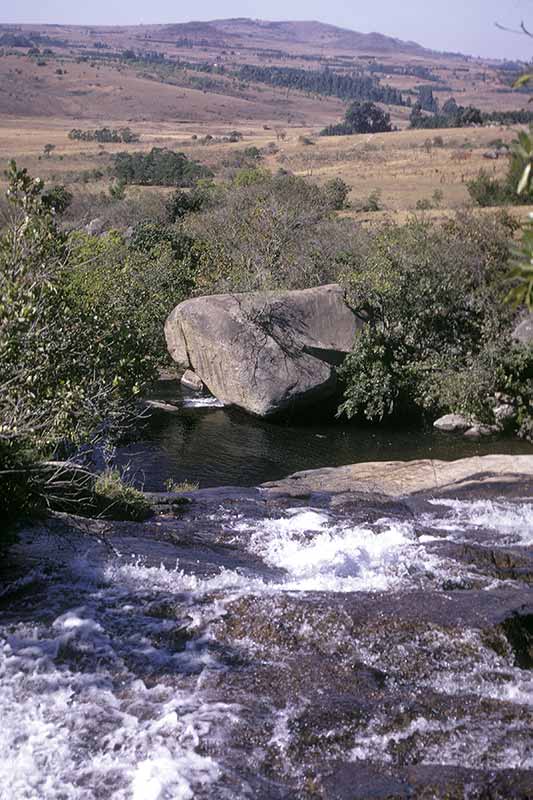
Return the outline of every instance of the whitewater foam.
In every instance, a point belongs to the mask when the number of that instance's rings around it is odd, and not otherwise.
[[[514,544],[529,546],[533,544],[533,503],[513,503],[500,500],[481,500],[471,501],[440,499],[431,501],[433,505],[449,508],[451,513],[444,516],[437,514],[430,514],[426,516],[426,520],[434,529],[450,532],[450,538],[456,539],[464,538],[464,534],[469,530],[483,530],[496,534],[499,544]]]
[[[184,408],[224,408],[226,404],[214,397],[209,396],[207,397],[199,396],[197,397],[185,397],[181,402],[181,406]]]
[[[5,625],[0,633],[0,719],[0,797],[12,800],[78,800],[105,795],[117,800],[189,800],[218,781],[222,773],[219,765],[212,757],[196,751],[207,736],[223,737],[238,718],[238,707],[206,701],[196,684],[204,669],[221,668],[209,651],[206,634],[190,635],[179,653],[165,645],[165,635],[171,636],[179,622],[149,616],[147,588],[156,571],[160,574],[159,586],[171,587],[170,571],[149,569],[141,582],[142,567],[109,567],[101,572],[88,565],[84,572],[79,558],[66,583],[58,583],[58,575],[49,575],[48,597],[51,608],[36,610],[33,622]],[[173,597],[188,597],[193,584],[177,572],[172,573]],[[83,600],[83,605],[54,612],[74,597]],[[152,587],[150,596],[160,601],[161,597]],[[127,581],[137,577],[137,587]]]
[[[347,592],[356,591],[380,591],[397,588],[408,582],[414,583],[442,570],[443,561],[428,552],[419,543],[412,523],[382,519],[371,525],[354,525],[346,521],[333,519],[324,512],[309,508],[305,509],[288,509],[285,516],[251,523],[242,521],[234,526],[235,531],[251,533],[248,548],[261,557],[268,566],[284,569],[288,578],[277,586],[286,590]]]

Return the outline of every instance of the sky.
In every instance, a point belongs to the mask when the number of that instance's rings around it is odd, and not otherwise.
[[[77,0],[17,0],[8,4],[7,0],[0,2],[0,23],[18,23],[106,24],[169,23],[237,17],[248,17],[272,20],[317,20],[363,32],[375,31],[400,38],[416,41],[426,47],[488,57],[530,60],[533,56],[533,40],[522,34],[501,31],[495,26],[495,22],[517,30],[522,20],[533,29],[533,0],[370,0],[327,0],[244,0],[197,0],[185,3],[174,0],[92,0],[88,3]]]

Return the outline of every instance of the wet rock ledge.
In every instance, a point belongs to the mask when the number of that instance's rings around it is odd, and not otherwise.
[[[324,493],[341,496],[352,493],[373,493],[398,498],[427,493],[439,496],[447,495],[456,496],[482,491],[497,494],[533,493],[533,454],[516,456],[508,455],[493,455],[448,461],[426,459],[407,462],[402,461],[361,463],[333,468],[326,468],[299,472],[281,480],[262,484],[269,493],[296,497]]]

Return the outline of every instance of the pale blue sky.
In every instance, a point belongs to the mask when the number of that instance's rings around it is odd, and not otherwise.
[[[371,0],[351,2],[347,0],[227,0],[199,0],[184,2],[173,0],[92,0],[83,3],[78,0],[2,0],[0,8],[0,22],[108,24],[163,23],[233,17],[249,17],[267,19],[315,19],[365,32],[376,31],[401,38],[414,40],[427,47],[495,57],[530,59],[533,55],[533,39],[495,29],[494,21],[517,28],[522,18],[533,28],[533,0],[403,0]]]

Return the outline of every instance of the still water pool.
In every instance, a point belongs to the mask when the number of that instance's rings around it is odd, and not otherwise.
[[[141,440],[120,449],[117,455],[118,464],[128,467],[129,476],[149,491],[160,491],[169,478],[178,482],[187,480],[199,483],[202,488],[225,485],[252,486],[302,470],[361,462],[432,458],[448,460],[477,455],[499,453],[532,454],[532,445],[510,439],[487,440],[476,442],[431,430],[366,427],[332,418],[312,422],[297,417],[281,422],[268,422],[252,417],[237,409],[220,407],[213,401],[184,392],[176,381],[160,381],[152,398],[180,406],[176,412],[154,411]]]

